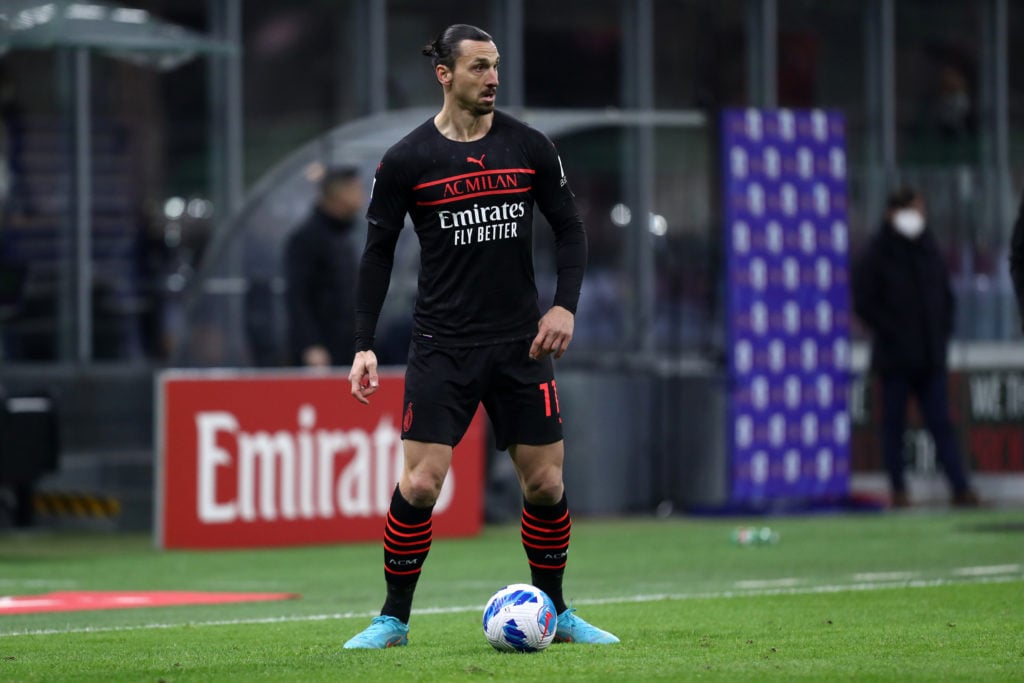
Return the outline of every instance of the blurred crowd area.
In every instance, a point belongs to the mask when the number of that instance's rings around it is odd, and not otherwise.
[[[291,154],[358,120],[391,111],[439,105],[440,94],[419,48],[450,22],[473,23],[492,31],[503,54],[500,105],[529,110],[598,111],[639,109],[672,116],[648,130],[649,173],[639,180],[633,175],[638,126],[595,124],[554,135],[589,231],[591,261],[577,320],[575,348],[596,354],[639,348],[674,354],[721,352],[721,227],[718,207],[716,113],[725,107],[766,106],[840,109],[847,119],[850,243],[855,253],[878,224],[884,192],[878,178],[918,185],[929,200],[931,222],[947,258],[958,297],[957,340],[1003,341],[1017,332],[1005,257],[1012,215],[1024,173],[1024,9],[1006,0],[773,0],[580,0],[546,1],[370,0],[138,0],[130,5],[148,19],[235,43],[236,56],[198,52],[168,67],[123,50],[5,46],[0,61],[0,203],[0,358],[6,363],[101,361],[189,365],[274,365],[281,355],[253,345],[279,334],[282,279],[273,262],[258,274],[212,265],[206,258],[231,259],[230,250],[208,250],[231,225],[235,242],[245,242],[246,220],[272,225],[277,240],[291,229],[313,191],[296,193],[290,212],[251,216],[261,197],[291,174],[301,181],[309,167],[285,162]],[[75,81],[84,72],[79,58],[88,61],[88,269],[84,285],[75,251],[81,224],[80,129]],[[403,362],[406,312],[385,313],[381,343],[384,362]],[[216,118],[233,105],[238,111],[239,154],[223,155],[225,131]],[[8,22],[48,7],[94,4],[0,2]],[[204,319],[195,312],[202,297],[226,298],[235,314]],[[236,90],[224,89],[215,69],[234,58],[240,75]],[[235,198],[223,188],[224,178],[237,177],[244,193]],[[409,300],[398,273],[392,309]],[[766,42],[777,67],[769,74],[761,66]],[[554,283],[540,279],[541,296],[549,295]],[[552,247],[541,238],[537,248],[545,258]],[[217,269],[231,278],[203,279]]]

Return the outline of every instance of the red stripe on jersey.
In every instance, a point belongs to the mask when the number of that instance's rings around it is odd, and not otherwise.
[[[499,169],[484,171],[474,172],[448,177],[420,184],[413,187],[414,191],[437,185],[473,177],[501,174],[520,173],[534,175],[536,170],[527,168],[511,168],[509,169]]]
[[[432,201],[417,201],[416,206],[433,206],[477,197],[506,194],[522,193],[529,192],[530,188],[511,188],[513,189],[494,190],[455,196],[448,198]]]

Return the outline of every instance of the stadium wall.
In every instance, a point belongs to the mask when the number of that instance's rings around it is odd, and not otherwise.
[[[566,419],[567,459],[565,476],[577,515],[650,514],[715,503],[728,487],[723,426],[725,412],[724,381],[715,365],[699,360],[641,368],[560,367],[558,380]],[[47,393],[54,398],[61,446],[57,471],[37,481],[37,491],[52,495],[76,494],[114,502],[110,505],[84,507],[85,513],[47,514],[37,517],[36,524],[84,524],[117,530],[149,530],[153,524],[154,433],[153,370],[120,366],[79,368],[23,366],[0,368],[0,383],[8,395]],[[1013,344],[952,344],[950,354],[954,416],[980,493],[985,500],[996,505],[1024,505],[1024,348]],[[854,430],[852,490],[883,495],[886,489],[872,441],[873,392],[865,375],[867,348],[856,344],[853,355],[855,379],[851,393],[851,414]],[[936,471],[929,439],[912,417],[907,450],[912,496],[924,502],[942,502],[947,495],[943,478]],[[488,521],[504,520],[520,501],[505,453],[494,453],[489,457],[486,508]]]

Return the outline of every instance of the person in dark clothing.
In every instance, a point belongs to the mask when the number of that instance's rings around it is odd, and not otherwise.
[[[364,192],[358,172],[353,168],[340,168],[326,171],[320,183],[318,200],[310,215],[288,238],[285,253],[286,298],[289,324],[289,353],[292,364],[310,367],[326,367],[348,363],[354,353],[354,304],[358,246],[353,233],[356,218],[364,204]]]
[[[418,288],[403,396],[403,468],[391,500],[384,535],[385,602],[378,617],[344,644],[345,649],[376,649],[406,645],[414,593],[432,542],[432,515],[457,445],[481,402],[491,420],[498,450],[508,450],[523,492],[521,537],[533,584],[549,596],[558,615],[554,641],[613,645],[619,638],[586,622],[567,604],[562,590],[572,525],[562,474],[565,454],[562,424],[552,359],[562,357],[570,344],[587,257],[586,234],[558,153],[545,135],[495,107],[500,56],[491,36],[477,27],[456,23],[423,48],[443,93],[442,109],[388,149],[378,167],[367,213],[369,227],[358,278],[356,313],[356,350],[349,376],[353,398],[366,405],[379,387],[375,346],[376,324],[389,287],[396,245],[408,215],[421,245]],[[533,262],[533,217],[535,207],[546,217],[555,237],[557,286],[550,308],[542,315]]]
[[[917,191],[907,188],[890,195],[884,222],[855,265],[853,277],[854,310],[872,333],[871,370],[880,377],[883,405],[881,431],[883,458],[889,479],[894,507],[904,507],[910,504],[904,472],[903,444],[908,399],[912,396],[916,399],[928,429],[935,441],[936,455],[950,484],[953,505],[975,506],[979,500],[970,485],[949,411],[947,349],[953,330],[955,302],[948,273],[934,236],[927,228],[925,200]]]
[[[1024,196],[1022,198],[1017,217],[1014,224],[1011,237],[1009,260],[1010,264],[1010,271],[1023,331],[1024,329]]]

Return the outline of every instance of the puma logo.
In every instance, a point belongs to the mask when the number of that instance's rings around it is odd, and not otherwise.
[[[478,164],[482,168],[480,169],[485,169],[484,162],[485,154],[482,154],[480,158],[478,159],[468,156],[466,157],[466,161],[472,163]]]

